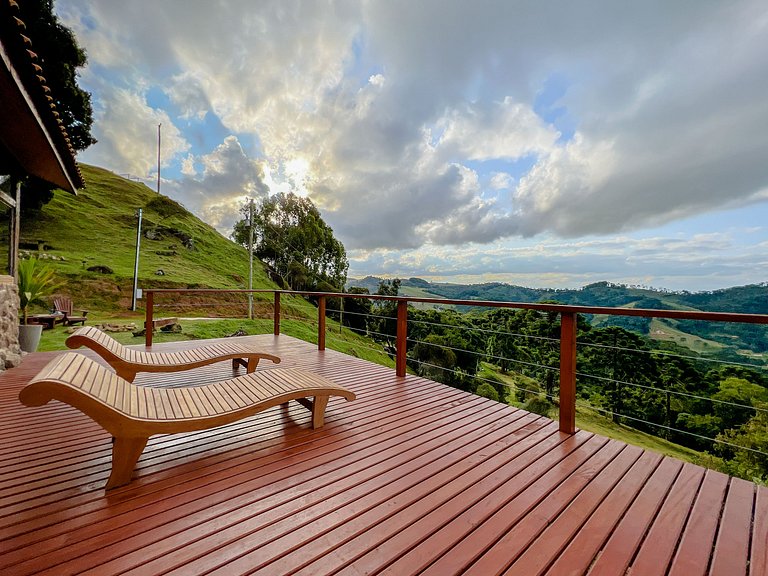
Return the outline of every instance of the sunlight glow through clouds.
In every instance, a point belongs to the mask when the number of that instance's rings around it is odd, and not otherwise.
[[[485,279],[505,277],[527,285],[641,278],[659,286],[699,289],[765,281],[768,273],[759,247],[768,241],[768,228],[758,225],[768,219],[768,54],[764,41],[768,7],[762,0],[617,3],[601,0],[558,5],[487,0],[470,3],[451,0],[331,0],[327,3],[297,0],[235,0],[214,6],[201,0],[110,2],[56,0],[56,10],[89,53],[81,84],[93,93],[96,144],[78,159],[152,180],[157,123],[163,123],[164,191],[227,234],[236,220],[238,198],[292,190],[313,200],[350,254],[352,275],[381,274]]]

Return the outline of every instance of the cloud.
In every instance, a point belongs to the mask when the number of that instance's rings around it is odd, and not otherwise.
[[[248,158],[236,136],[229,136],[211,153],[192,159],[188,157],[185,161],[188,167],[192,162],[202,165],[202,174],[190,172],[180,179],[164,183],[163,187],[164,193],[182,202],[186,207],[202,217],[207,222],[221,231],[226,235],[230,233],[234,225],[241,217],[239,210],[247,198],[261,199],[265,197],[269,191],[264,179],[264,171],[260,162]]]
[[[490,185],[491,190],[501,190],[508,189],[512,186],[513,182],[513,176],[505,172],[495,172],[491,174]]]
[[[108,167],[116,172],[127,173],[142,178],[157,170],[157,124],[163,124],[161,147],[161,166],[168,166],[173,158],[188,151],[190,146],[180,130],[164,110],[154,109],[147,104],[144,94],[108,84],[103,84],[100,88],[100,97],[94,109],[94,133],[100,144],[88,152],[88,158],[91,162]]]
[[[760,0],[711,3],[687,0],[671,3],[658,0],[620,5],[606,0],[559,4],[477,0],[471,3],[445,0],[283,1],[209,3],[178,0],[94,3],[83,0],[58,0],[57,8],[88,49],[92,66],[82,78],[95,95],[98,144],[83,156],[114,169],[144,174],[152,169],[152,126],[162,121],[169,159],[181,172],[173,193],[225,230],[230,222],[225,214],[250,185],[261,192],[266,177],[275,189],[292,189],[308,194],[349,249],[413,250],[422,246],[490,245],[503,239],[541,237],[575,238],[627,233],[726,208],[765,203],[768,186],[768,53],[765,49],[768,11]],[[190,152],[187,123],[214,118],[226,133],[214,140],[220,148]],[[170,102],[163,113],[146,102],[159,92]]]

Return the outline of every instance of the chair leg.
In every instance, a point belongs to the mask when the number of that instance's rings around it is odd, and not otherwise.
[[[329,400],[329,396],[315,396],[312,409],[312,425],[314,429],[323,427],[324,423],[324,414]]]
[[[119,437],[113,439],[112,460],[112,468],[110,476],[105,487],[107,490],[128,484],[131,480],[132,473],[138,460],[148,441],[148,438],[133,438]]]

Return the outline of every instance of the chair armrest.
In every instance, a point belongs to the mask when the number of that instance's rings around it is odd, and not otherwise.
[[[81,309],[80,311],[82,316],[87,316],[89,310]]]

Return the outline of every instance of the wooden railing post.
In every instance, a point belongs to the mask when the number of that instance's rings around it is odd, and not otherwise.
[[[575,417],[576,409],[575,405],[576,395],[576,364],[577,314],[573,312],[561,312],[560,362],[559,422],[559,431],[570,434],[575,433]]]
[[[146,304],[145,321],[145,346],[149,347],[152,346],[153,332],[153,299],[154,295],[152,291],[147,291],[145,300]]]
[[[280,333],[280,293],[276,291],[274,294],[274,335],[279,337]]]
[[[407,337],[407,300],[398,300],[397,315],[396,348],[396,375],[403,378],[406,374]]]
[[[322,351],[325,350],[326,328],[326,296],[319,296],[318,301],[318,350]]]

